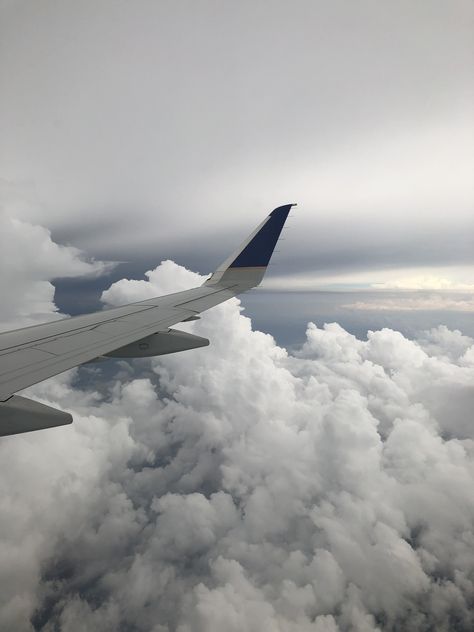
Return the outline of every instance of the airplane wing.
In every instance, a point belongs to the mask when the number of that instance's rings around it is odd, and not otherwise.
[[[198,314],[259,284],[262,279],[292,204],[288,204],[277,208],[261,223],[241,245],[200,287],[90,314],[73,317],[21,329],[0,333],[0,436],[14,434],[71,423],[73,418],[69,414],[14,394],[19,391],[71,368],[101,357],[141,357],[166,354],[207,345],[207,339],[169,328],[174,324],[198,318]]]

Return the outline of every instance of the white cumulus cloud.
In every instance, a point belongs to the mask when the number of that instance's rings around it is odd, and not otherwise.
[[[415,342],[390,329],[370,332],[366,341],[359,340],[334,323],[321,328],[309,323],[305,345],[293,355],[277,345],[272,337],[253,329],[236,298],[210,311],[187,328],[211,339],[211,347],[116,367],[116,377],[102,376],[100,365],[79,370],[85,380],[77,382],[77,371],[33,387],[30,394],[74,412],[73,426],[1,440],[0,629],[73,632],[133,629],[141,631],[218,632],[225,630],[304,632],[470,630],[473,624],[474,537],[472,396],[474,388],[473,339],[443,327],[431,330]],[[168,260],[147,274],[148,281],[119,281],[103,295],[110,304],[189,287],[201,279]]]
[[[109,270],[113,264],[87,259],[80,250],[74,247],[59,245],[53,241],[50,231],[42,226],[18,219],[8,199],[8,190],[4,183],[0,183],[0,294],[2,298],[2,304],[0,312],[0,323],[2,329],[14,328],[44,322],[58,317],[58,311],[54,303],[54,287],[50,280],[60,277],[73,277],[89,275],[99,275]]]

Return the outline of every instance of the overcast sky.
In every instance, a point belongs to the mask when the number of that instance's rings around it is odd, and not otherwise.
[[[0,175],[10,186],[10,202],[20,216],[48,226],[60,243],[71,243],[102,259],[130,260],[171,258],[207,273],[265,213],[281,203],[298,202],[299,208],[279,261],[281,265],[274,280],[276,286],[318,286],[330,283],[369,283],[428,274],[457,283],[473,282],[473,185],[474,157],[472,99],[474,93],[472,27],[472,1],[332,2],[186,2],[66,1],[6,2],[1,22],[0,69],[2,86]]]
[[[262,291],[256,291],[211,310],[186,328],[212,340],[209,347],[163,358],[87,365],[34,386],[27,395],[73,413],[74,425],[0,440],[0,630],[33,632],[470,632],[474,627],[474,464],[474,243],[473,2],[467,1],[246,1],[0,0],[0,329],[14,328],[194,286],[216,267],[269,211],[281,204],[297,202]]]

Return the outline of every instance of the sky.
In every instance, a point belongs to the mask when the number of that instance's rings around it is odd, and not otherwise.
[[[73,413],[73,426],[4,439],[0,444],[0,629],[56,631],[216,632],[223,629],[265,632],[468,631],[474,626],[473,430],[474,242],[473,2],[304,1],[200,2],[0,0],[0,325],[6,330],[185,288],[201,282],[274,207],[297,202],[262,288],[214,309],[188,329],[211,339],[211,347],[165,358],[82,367],[32,388],[29,395]]]
[[[58,243],[74,245],[96,259],[123,262],[111,279],[58,284],[57,301],[63,311],[74,314],[98,308],[100,293],[109,283],[125,276],[136,278],[168,257],[200,273],[210,273],[261,218],[278,204],[298,202],[265,288],[277,290],[354,289],[377,287],[441,290],[473,289],[473,178],[474,164],[472,2],[243,2],[239,3],[191,2],[45,2],[3,2],[0,48],[1,122],[0,176],[3,202],[16,218],[46,226]],[[461,296],[435,294],[440,310],[465,310]],[[367,313],[369,329],[374,316]]]

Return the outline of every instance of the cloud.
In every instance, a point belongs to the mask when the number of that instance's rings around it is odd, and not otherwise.
[[[474,628],[473,382],[474,340],[442,326],[410,339],[386,327],[359,340],[337,324],[308,325],[305,345],[293,354],[253,327],[234,299],[185,327],[211,339],[211,347],[159,359],[86,366],[33,387],[30,395],[74,413],[73,426],[0,440],[0,629],[22,632],[143,631],[209,632],[225,630],[255,632],[469,631]],[[1,172],[28,189],[29,201],[11,204],[0,218],[0,321],[13,326],[58,317],[51,278],[100,273],[105,267],[63,243],[75,243],[100,258],[164,257],[165,261],[142,281],[122,279],[102,295],[110,305],[186,288],[203,279],[166,259],[173,253],[200,270],[212,269],[265,212],[285,201],[298,201],[302,212],[286,250],[288,276],[273,279],[278,287],[309,289],[316,283],[382,284],[421,275],[465,281],[472,277],[472,116],[470,107],[471,5],[466,2],[399,5],[395,3],[291,4],[230,3],[226,11],[216,12],[212,1],[192,12],[176,4],[109,2],[55,3],[5,3],[2,24],[3,66]]]
[[[107,306],[118,306],[128,302],[137,301],[191,288],[201,284],[204,280],[199,274],[189,271],[170,260],[164,260],[158,267],[145,273],[145,277],[149,280],[135,280],[123,279],[116,282],[108,289],[102,293],[101,299]]]
[[[289,632],[471,630],[473,623],[474,536],[472,395],[474,383],[474,340],[440,326],[412,341],[389,329],[371,332],[363,342],[333,323],[320,328],[310,322],[302,349],[291,355],[268,335],[254,330],[236,298],[210,311],[187,328],[211,339],[211,347],[155,359],[116,365],[116,379],[102,375],[100,366],[86,367],[35,386],[30,394],[73,412],[76,421],[71,427],[3,439],[0,445],[1,585],[0,627],[5,629],[79,632],[125,629],[190,632],[283,630]],[[191,286],[200,277],[167,260],[147,274],[148,281],[119,281],[103,294],[109,305]]]
[[[114,264],[88,259],[76,247],[59,245],[52,240],[50,231],[42,226],[18,219],[8,201],[8,196],[3,196],[0,208],[0,293],[2,297],[2,307],[0,313],[0,327],[5,329],[34,324],[59,317],[58,311],[54,303],[54,287],[50,280],[61,277],[96,276],[106,273]],[[0,193],[4,193],[7,188],[3,185]]]
[[[362,269],[368,262],[363,258],[354,264],[351,269],[347,269],[343,264],[338,272],[329,272],[325,269],[315,270],[313,265],[313,270],[303,271],[296,274],[288,274],[274,276],[265,281],[265,288],[276,290],[302,291],[327,290],[346,290],[363,289],[405,291],[424,290],[453,291],[470,293],[474,290],[474,286],[471,282],[474,276],[474,269],[473,265],[455,266],[414,267],[409,264],[411,253],[403,264],[404,267],[385,268],[366,270]],[[344,242],[344,235],[340,237]]]
[[[405,296],[397,298],[381,298],[364,301],[364,300],[346,304],[341,306],[346,309],[358,310],[393,311],[447,311],[470,312],[474,311],[474,298],[459,297],[438,294],[427,296],[425,295],[410,297]]]
[[[473,161],[471,100],[472,4],[461,0],[420,4],[376,3],[371,1],[322,3],[301,0],[298,12],[291,3],[274,0],[274,10],[268,13],[264,3],[238,2],[216,14],[213,2],[204,1],[198,11],[191,2],[186,12],[175,3],[129,2],[110,0],[61,3],[45,0],[41,4],[20,2],[3,12],[0,28],[5,53],[0,59],[0,74],[5,77],[1,113],[0,172],[15,180],[27,181],[31,196],[43,202],[18,211],[18,218],[51,227],[62,243],[73,243],[100,258],[155,260],[169,257],[202,272],[212,270],[271,208],[287,202],[300,203],[281,259],[291,273],[352,272],[377,270],[388,267],[472,264],[472,183]],[[283,24],[287,46],[280,45]]]
[[[376,289],[391,289],[414,290],[474,290],[474,283],[465,283],[446,278],[439,277],[432,275],[419,275],[417,276],[407,277],[374,284],[371,286]]]

